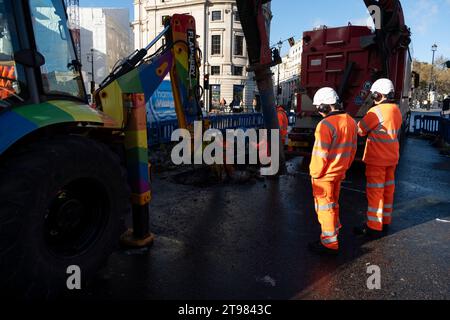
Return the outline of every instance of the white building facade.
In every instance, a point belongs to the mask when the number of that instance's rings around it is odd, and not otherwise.
[[[85,82],[87,92],[91,93],[92,69],[92,60],[93,62],[95,83],[97,88],[104,78],[110,73],[117,62],[131,54],[133,50],[133,37],[130,26],[129,9],[121,8],[80,8],[80,21],[81,57],[83,78]]]
[[[298,40],[290,49],[287,55],[282,58],[282,63],[272,69],[274,76],[274,82],[276,87],[279,81],[282,92],[278,97],[278,103],[290,108],[296,108],[296,94],[300,84],[302,50],[303,42]],[[276,88],[275,88],[275,92],[277,92]]]
[[[228,105],[233,101],[250,107],[257,91],[253,73],[247,73],[248,57],[245,39],[235,1],[231,0],[135,0],[135,20],[132,24],[134,35],[135,49],[143,48],[155,38],[163,29],[163,21],[168,16],[182,13],[191,15],[195,18],[199,45],[203,55],[201,78],[206,74],[210,74],[210,88],[209,97],[205,98],[205,105],[210,109],[218,107],[221,100],[225,99]],[[271,7],[267,7],[268,15]],[[161,46],[160,42],[155,49]]]

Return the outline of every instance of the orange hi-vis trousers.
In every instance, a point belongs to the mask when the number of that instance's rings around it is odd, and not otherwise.
[[[367,215],[368,219],[367,226],[373,230],[382,231],[383,229],[383,225],[390,225],[392,222],[392,217],[394,201],[395,185],[395,176],[396,166],[385,167],[368,165],[366,167],[367,187],[368,209]]]
[[[336,177],[332,179],[312,179],[313,192],[315,203],[315,207],[322,230],[321,239],[322,244],[329,249],[338,250],[339,248],[339,242],[338,240],[339,232],[342,227],[339,217],[339,200],[341,184],[343,177]]]

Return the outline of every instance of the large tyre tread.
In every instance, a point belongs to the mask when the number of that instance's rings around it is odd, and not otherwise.
[[[44,180],[61,181],[72,174],[77,175],[79,166],[83,172],[90,172],[99,169],[98,177],[102,176],[113,186],[108,186],[117,198],[113,199],[115,206],[111,211],[111,225],[96,248],[95,257],[88,254],[80,258],[87,274],[92,275],[101,263],[105,261],[117,244],[123,224],[124,215],[130,212],[128,185],[126,181],[126,172],[120,164],[120,159],[106,145],[86,138],[75,136],[61,136],[49,139],[45,139],[21,148],[0,163],[0,288],[7,288],[7,291],[0,291],[0,296],[10,297],[12,293],[18,297],[40,298],[44,299],[57,296],[65,283],[54,283],[51,274],[40,274],[44,269],[46,273],[57,272],[60,276],[56,281],[61,281],[61,265],[56,265],[53,271],[44,258],[36,255],[33,240],[29,238],[30,223],[34,204],[39,203],[37,193],[45,194],[48,184],[39,182]],[[65,166],[63,170],[53,170],[59,166]],[[67,264],[77,264],[72,261],[68,258]],[[109,171],[112,178],[105,176]]]

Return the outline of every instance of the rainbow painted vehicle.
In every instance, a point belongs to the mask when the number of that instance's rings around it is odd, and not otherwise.
[[[66,286],[67,266],[78,265],[83,273],[83,281],[88,281],[112,252],[120,237],[127,246],[147,246],[154,240],[148,229],[148,204],[151,198],[149,179],[146,121],[146,103],[166,76],[170,73],[176,110],[180,128],[191,128],[194,121],[203,121],[199,102],[202,93],[199,83],[199,54],[194,17],[186,15],[176,15],[166,20],[164,31],[144,49],[138,50],[125,59],[104,81],[95,94],[96,110],[88,105],[79,65],[75,52],[71,33],[67,27],[66,11],[62,0],[0,0],[0,265],[0,287],[10,294],[17,293],[42,297],[52,296]],[[132,212],[133,228],[127,231],[123,227],[123,215]],[[163,46],[149,53],[165,37]]]

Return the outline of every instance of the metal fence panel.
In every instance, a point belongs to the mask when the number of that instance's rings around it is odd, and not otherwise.
[[[213,129],[217,129],[224,132],[228,129],[240,129],[247,130],[253,128],[258,129],[264,127],[264,121],[262,113],[242,113],[240,114],[226,114],[210,115],[204,119],[209,120]],[[178,127],[178,120],[169,120],[167,121],[157,121],[153,123],[151,127],[148,128],[148,142],[149,146],[153,146],[170,143],[172,134]]]
[[[206,117],[205,119],[210,121],[212,129],[216,129],[224,132],[229,129],[241,129],[246,130],[254,128],[259,129],[264,128],[264,119],[262,113],[241,113],[237,114],[213,114]],[[157,121],[153,123],[151,127],[148,127],[148,142],[149,146],[153,146],[170,143],[172,134],[178,127],[178,121],[174,118],[173,120]],[[288,115],[290,127],[294,125],[296,121],[296,116],[293,112]]]
[[[441,117],[433,116],[418,115],[414,117],[413,133],[416,134],[440,134]]]
[[[437,116],[416,115],[411,129],[411,133],[416,134],[426,134],[440,136],[445,142],[450,143],[450,119],[445,117]]]

